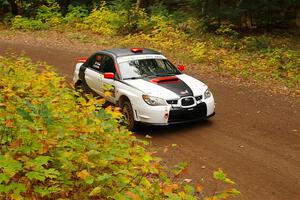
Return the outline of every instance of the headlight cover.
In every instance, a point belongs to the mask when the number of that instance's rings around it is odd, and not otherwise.
[[[154,106],[167,105],[165,101],[165,100],[162,99],[157,97],[146,95],[142,95],[144,101],[149,105]]]
[[[212,95],[211,91],[208,89],[204,92],[204,99],[210,98]]]

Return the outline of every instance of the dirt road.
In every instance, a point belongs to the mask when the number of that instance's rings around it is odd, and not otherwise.
[[[253,86],[244,86],[237,84],[227,84],[213,77],[203,74],[197,76],[209,85],[214,94],[216,101],[216,116],[209,121],[168,127],[145,127],[143,133],[137,133],[138,137],[142,137],[147,134],[152,136],[151,142],[154,147],[160,151],[159,155],[165,158],[168,164],[184,161],[190,162],[188,177],[192,178],[194,182],[200,182],[203,178],[208,191],[213,191],[215,187],[212,182],[211,178],[213,170],[221,168],[237,183],[237,187],[243,194],[237,199],[250,200],[300,200],[300,101],[294,98],[259,90]],[[67,81],[71,81],[74,61],[79,57],[88,53],[74,52],[43,47],[34,47],[22,44],[17,44],[6,42],[0,40],[0,55],[8,50],[19,53],[23,51],[35,61],[45,61],[50,64],[57,66],[58,72],[66,77]],[[177,147],[170,148],[167,152],[163,153],[165,147],[177,143]]]

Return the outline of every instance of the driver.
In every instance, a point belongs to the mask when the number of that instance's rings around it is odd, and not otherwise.
[[[101,64],[102,56],[100,55],[96,55],[95,60],[95,62],[93,66],[94,67],[100,70],[101,68]]]

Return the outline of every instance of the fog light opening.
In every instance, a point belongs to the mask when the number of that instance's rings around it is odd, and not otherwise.
[[[165,113],[164,116],[165,119],[168,119],[169,115],[168,113]]]

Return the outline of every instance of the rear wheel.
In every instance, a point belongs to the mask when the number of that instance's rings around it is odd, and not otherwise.
[[[132,131],[136,130],[137,126],[135,121],[134,118],[134,113],[130,102],[129,101],[125,101],[122,106],[122,112],[125,117],[127,121],[127,126],[128,130]]]
[[[86,87],[83,82],[80,81],[76,83],[75,86],[75,90],[79,92],[82,96],[86,96],[85,95],[90,93]]]

